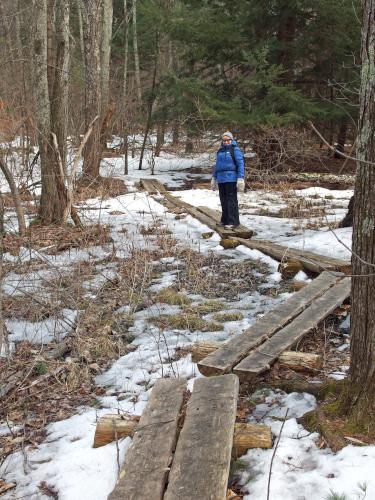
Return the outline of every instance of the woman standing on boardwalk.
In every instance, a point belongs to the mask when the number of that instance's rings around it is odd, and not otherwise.
[[[217,184],[219,189],[219,193],[222,210],[221,223],[225,228],[230,229],[237,227],[240,223],[239,218],[239,210],[238,205],[237,192],[244,192],[245,183],[244,180],[244,156],[233,137],[232,133],[228,131],[222,135],[222,141],[221,146],[217,153],[217,157],[211,181],[211,186],[212,190],[216,190]]]

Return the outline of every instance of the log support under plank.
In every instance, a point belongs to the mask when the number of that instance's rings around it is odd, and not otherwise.
[[[244,423],[235,423],[234,430],[232,456],[236,458],[245,454],[248,449],[258,448],[267,449],[272,448],[272,435],[270,427],[262,424]],[[100,418],[97,424],[94,440],[93,448],[104,446],[114,441],[128,437],[132,437],[137,429],[139,419],[135,418],[130,418],[117,414],[107,414]]]

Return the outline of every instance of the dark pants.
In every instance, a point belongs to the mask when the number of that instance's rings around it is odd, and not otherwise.
[[[219,193],[222,211],[221,223],[225,225],[239,225],[239,212],[237,194],[237,182],[229,182],[225,183],[218,183]]]

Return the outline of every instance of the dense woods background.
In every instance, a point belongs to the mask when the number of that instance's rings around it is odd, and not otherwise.
[[[52,0],[3,1],[0,9],[2,76],[0,84],[2,132],[8,140],[20,135],[25,154],[30,143],[36,143],[38,134],[44,172],[56,153],[40,142],[51,132],[55,132],[63,163],[65,144],[64,137],[68,134],[76,144],[95,116],[100,115],[85,150],[84,176],[97,178],[99,173],[100,147],[112,133],[127,139],[135,133],[157,130],[156,155],[160,152],[166,131],[173,134],[174,144],[184,137],[187,152],[191,151],[205,131],[231,127],[240,138],[249,140],[264,158],[264,151],[286,140],[288,128],[297,127],[301,130],[309,119],[313,119],[329,142],[342,150],[347,138],[355,139],[358,108],[360,28],[360,2],[351,0],[285,1],[260,2],[248,0],[221,1],[137,0],[65,0],[57,3]],[[51,197],[58,198],[46,181],[41,216],[47,221],[58,220],[60,207],[43,208]],[[121,147],[127,149],[126,139]]]

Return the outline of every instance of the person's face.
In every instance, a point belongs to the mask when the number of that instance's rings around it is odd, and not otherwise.
[[[227,136],[224,136],[222,140],[223,144],[226,145],[231,145],[232,141],[232,139]]]

